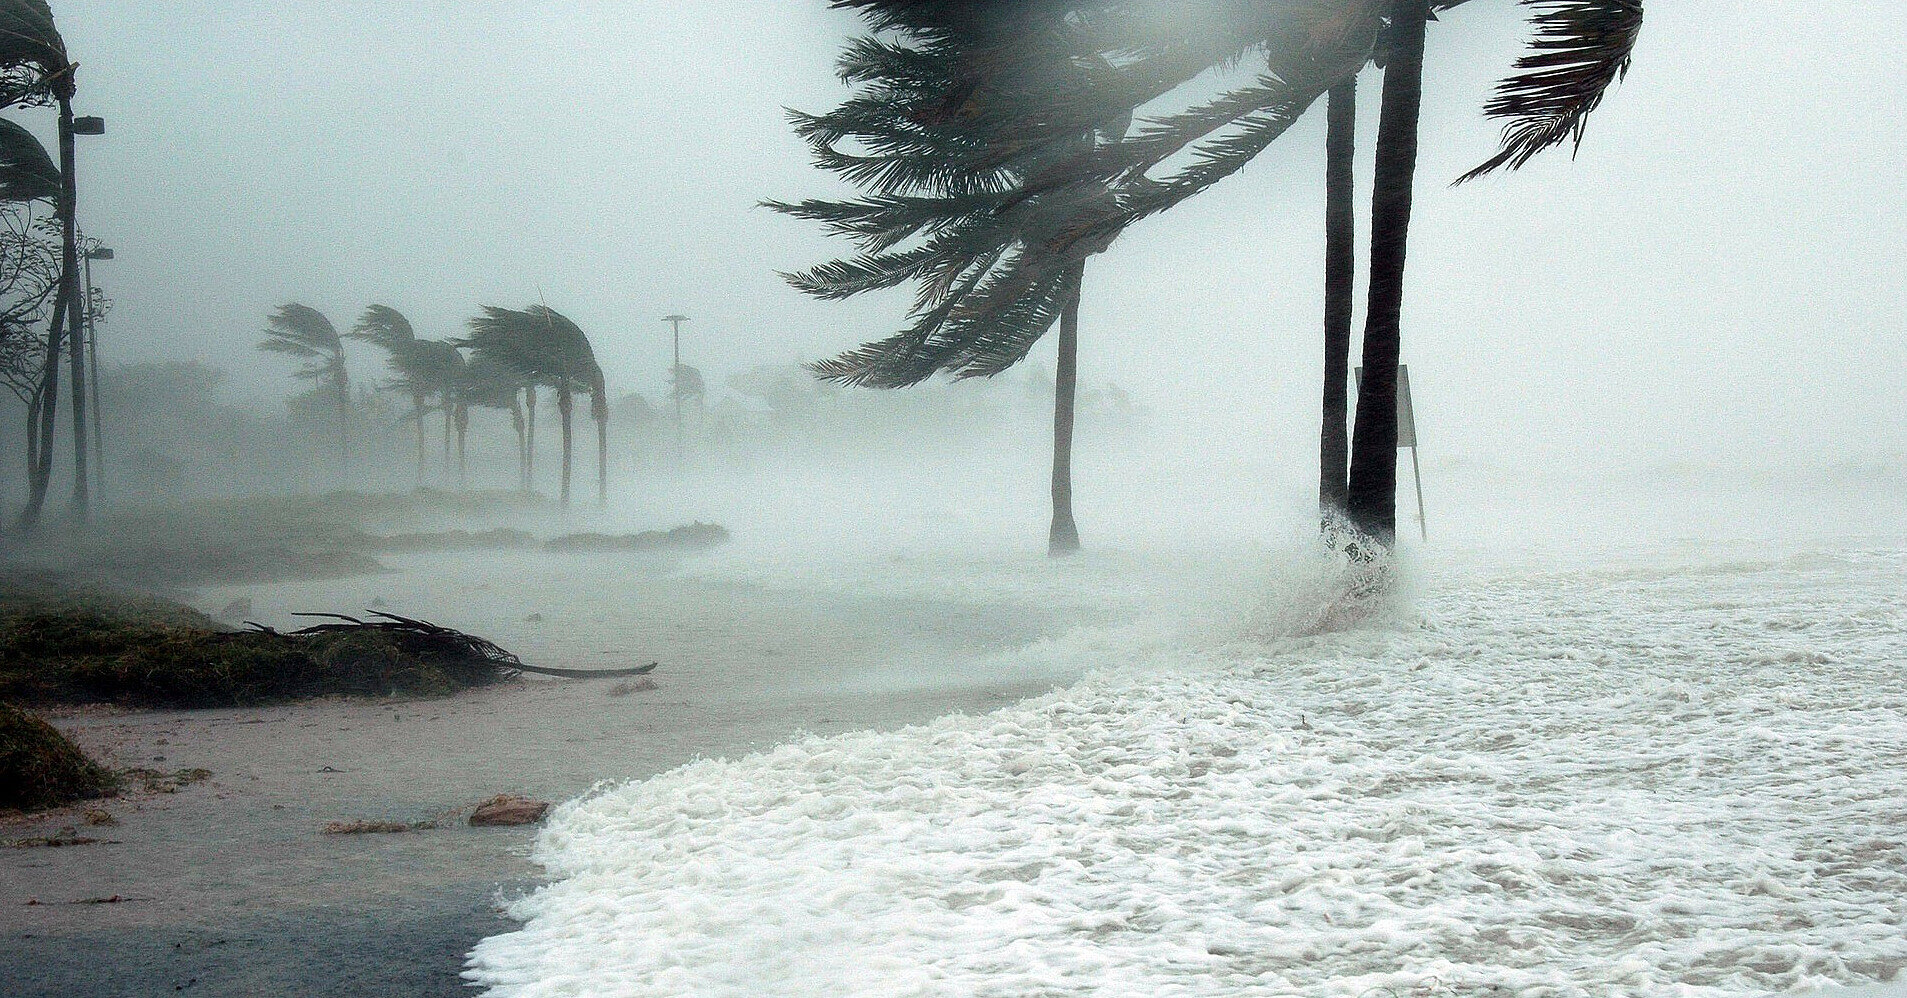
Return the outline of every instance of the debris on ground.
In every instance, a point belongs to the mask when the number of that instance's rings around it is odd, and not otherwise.
[[[551,807],[550,802],[506,794],[496,796],[478,804],[467,823],[473,827],[526,825],[540,821]]]
[[[117,844],[116,840],[102,840],[97,838],[79,835],[76,826],[64,826],[52,835],[31,837],[0,842],[0,847],[19,849],[24,848],[57,848],[93,844]]]
[[[436,822],[428,820],[413,822],[352,820],[354,821],[334,821],[327,824],[321,832],[326,835],[343,835],[400,833],[437,828]]]
[[[446,694],[507,679],[526,667],[511,654],[484,639],[423,621],[380,613],[372,620],[320,613],[331,622],[286,633],[256,625],[245,631],[218,630],[216,624],[150,620],[118,615],[102,608],[0,608],[0,696],[33,703],[109,702],[150,707],[200,707],[246,705],[320,695]]]
[[[170,772],[140,767],[135,767],[122,772],[125,779],[139,781],[138,789],[146,793],[159,794],[173,794],[190,785],[208,780],[212,775],[210,771],[202,768],[182,769]]]
[[[616,697],[625,696],[635,692],[642,692],[655,690],[657,686],[653,680],[645,676],[632,680],[619,682],[615,684],[606,691],[606,695]]]
[[[0,808],[29,811],[61,806],[75,801],[109,795],[116,789],[117,781],[109,770],[93,761],[51,724],[11,704],[0,703]]]

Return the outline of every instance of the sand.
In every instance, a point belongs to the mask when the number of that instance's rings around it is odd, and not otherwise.
[[[599,783],[646,777],[703,757],[736,757],[806,732],[890,729],[955,712],[982,713],[1074,678],[1078,669],[1063,656],[1016,657],[1015,650],[1073,628],[1177,615],[1182,586],[1110,554],[1057,569],[1023,552],[956,560],[895,558],[791,567],[771,558],[723,555],[677,563],[629,556],[526,553],[484,558],[424,555],[389,560],[395,572],[365,578],[200,590],[192,601],[214,613],[237,595],[253,599],[253,619],[289,627],[292,611],[384,607],[489,636],[534,664],[602,668],[659,661],[652,688],[619,686],[616,680],[525,680],[447,698],[330,700],[252,709],[54,712],[53,721],[90,752],[115,766],[210,770],[210,779],[171,794],[137,794],[103,804],[117,824],[82,828],[98,845],[0,850],[0,994],[445,995],[468,993],[457,974],[475,941],[508,928],[499,904],[534,887],[539,871],[525,859],[534,829],[471,829],[460,820],[472,804],[502,792],[561,802]],[[329,821],[437,821],[440,827],[396,834],[322,835]],[[81,821],[77,808],[8,825],[0,839],[45,835]],[[1209,579],[1209,564],[1176,566]]]

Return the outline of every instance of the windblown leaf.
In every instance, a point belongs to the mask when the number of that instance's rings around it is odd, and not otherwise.
[[[1518,73],[1502,82],[1486,108],[1487,117],[1506,120],[1500,152],[1456,181],[1463,184],[1504,167],[1518,169],[1546,149],[1568,142],[1579,148],[1590,114],[1599,106],[1607,90],[1626,75],[1643,23],[1643,0],[1521,0],[1535,11],[1533,53],[1517,60]]]

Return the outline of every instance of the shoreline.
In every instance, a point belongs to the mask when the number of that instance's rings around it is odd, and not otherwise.
[[[393,609],[479,633],[539,664],[584,668],[660,659],[652,688],[605,679],[522,679],[441,698],[332,698],[248,708],[148,710],[89,707],[39,711],[100,762],[115,768],[208,769],[210,778],[170,793],[134,794],[27,817],[0,828],[4,840],[49,835],[70,824],[99,844],[0,850],[0,994],[30,998],[92,994],[468,995],[462,961],[478,939],[515,928],[497,904],[542,882],[528,854],[538,827],[470,828],[461,819],[475,803],[504,792],[562,803],[600,784],[640,780],[702,758],[739,757],[806,734],[897,728],[957,712],[982,713],[1054,687],[1086,667],[1030,669],[1011,654],[1028,645],[1138,608],[1105,605],[1096,569],[1031,598],[977,587],[949,593],[932,566],[881,565],[874,580],[787,575],[776,566],[718,566],[693,572],[622,572],[617,558],[540,559],[496,565],[419,554],[389,576],[200,590],[192,602],[202,608],[249,595],[266,623],[297,610],[387,602]],[[439,828],[390,834],[323,835],[326,823],[440,820]],[[107,810],[117,823],[92,829],[76,820],[87,807]]]

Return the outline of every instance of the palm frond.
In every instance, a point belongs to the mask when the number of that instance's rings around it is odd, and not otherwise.
[[[526,381],[584,391],[600,373],[589,339],[572,320],[541,304],[518,310],[483,305],[478,316],[469,321],[470,334],[456,343],[472,350],[473,360],[500,369],[521,372]]]
[[[38,200],[54,201],[61,195],[61,173],[45,148],[31,132],[11,120],[0,119],[0,201],[19,202]]]
[[[366,308],[348,335],[354,338],[369,341],[384,349],[394,351],[399,348],[399,344],[408,343],[416,340],[414,329],[406,317],[396,309],[385,305],[375,304]]]
[[[49,98],[71,97],[73,93],[72,65],[51,10],[45,0],[0,0],[0,107],[43,102]]]
[[[282,306],[270,316],[259,349],[305,359],[308,363],[294,372],[295,376],[307,380],[328,380],[342,384],[345,376],[341,339],[330,321],[317,310],[298,303],[289,303]]]
[[[1499,153],[1458,179],[1460,185],[1504,167],[1517,170],[1543,151],[1566,142],[1580,148],[1589,118],[1609,89],[1626,75],[1643,23],[1643,0],[1521,0],[1536,12],[1532,19],[1535,27],[1534,52],[1517,60],[1518,73],[1502,82],[1484,111],[1488,117],[1507,120]]]

